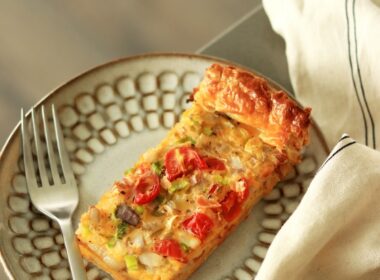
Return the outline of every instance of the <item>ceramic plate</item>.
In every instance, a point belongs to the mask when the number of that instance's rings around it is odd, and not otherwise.
[[[96,68],[74,79],[51,93],[36,106],[55,104],[59,111],[60,120],[64,130],[65,141],[70,155],[80,190],[80,202],[74,222],[77,223],[79,215],[86,210],[89,205],[95,203],[103,192],[129,168],[147,148],[157,144],[178,119],[180,115],[189,105],[186,101],[193,89],[200,81],[206,67],[215,62],[224,64],[228,62],[213,58],[195,55],[173,54],[153,54],[119,60]],[[0,249],[2,265],[10,278],[19,279],[69,279],[70,275],[62,238],[57,224],[48,219],[32,207],[28,197],[19,146],[20,142],[19,131],[17,127],[2,151],[0,161]],[[322,163],[328,152],[325,141],[314,124],[311,130],[311,143],[304,152],[304,159],[294,170],[287,180],[276,187],[269,196],[257,205],[249,216],[238,228],[191,278],[192,280],[209,279],[251,279],[257,272],[269,246],[276,233],[289,216],[296,208],[318,166]],[[86,264],[89,279],[108,279],[111,278],[90,264]]]

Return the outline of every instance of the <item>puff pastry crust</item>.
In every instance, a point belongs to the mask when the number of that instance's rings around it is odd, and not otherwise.
[[[266,80],[253,74],[231,66],[224,67],[215,63],[207,71],[203,80],[198,88],[194,90],[193,97],[205,110],[225,113],[233,119],[259,130],[262,138],[267,142],[276,146],[280,149],[294,148],[299,149],[308,142],[308,128],[310,124],[310,108],[303,109],[283,91],[277,90],[270,86]]]

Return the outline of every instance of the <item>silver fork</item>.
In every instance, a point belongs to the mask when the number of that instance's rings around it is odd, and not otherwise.
[[[42,105],[41,112],[42,120],[48,158],[49,169],[46,168],[46,164],[44,156],[44,150],[40,138],[39,129],[34,108],[32,110],[32,117],[33,137],[35,144],[39,172],[35,173],[36,167],[33,158],[27,122],[23,110],[21,110],[21,121],[22,143],[25,171],[28,191],[32,202],[35,207],[44,214],[57,222],[60,226],[62,232],[72,275],[74,280],[82,280],[86,279],[86,273],[73,230],[71,219],[72,215],[78,204],[79,196],[77,185],[64,144],[62,131],[59,122],[55,109],[53,104],[52,110],[54,130],[58,152],[58,158],[55,152],[52,134],[49,127],[44,107]],[[59,165],[61,168],[63,175],[61,180]],[[41,180],[38,180],[38,173]],[[49,170],[51,174],[49,178]]]

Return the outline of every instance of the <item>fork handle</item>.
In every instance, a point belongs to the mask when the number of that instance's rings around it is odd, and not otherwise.
[[[79,249],[75,235],[72,226],[71,219],[63,219],[58,221],[61,228],[62,233],[67,253],[69,263],[73,280],[83,280],[87,279],[86,271],[83,264],[83,260],[81,255]]]

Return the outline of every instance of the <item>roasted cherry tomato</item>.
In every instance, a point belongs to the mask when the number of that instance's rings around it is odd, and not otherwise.
[[[182,263],[187,262],[187,260],[183,255],[183,253],[180,246],[178,242],[172,239],[167,239],[163,240],[160,240],[155,243],[154,247],[154,251],[160,255],[164,256],[165,257],[170,257],[176,259],[177,261],[184,262]]]
[[[175,148],[170,150],[166,153],[164,163],[168,180],[172,181],[179,177],[183,174],[184,170],[183,165],[183,159],[181,154],[177,148]]]
[[[236,192],[234,191],[229,191],[225,196],[223,200],[221,201],[221,205],[222,211],[223,213],[227,213],[231,211],[231,210],[237,202],[238,197]]]
[[[178,148],[174,148],[168,151],[165,156],[165,164],[166,174],[169,181],[172,181],[176,179],[197,169],[204,169],[208,167],[204,161],[195,150],[189,147],[180,147]]]
[[[249,195],[249,189],[248,182],[244,177],[237,182],[235,184],[233,188],[234,190],[237,194],[238,202],[241,203],[245,201]]]
[[[140,172],[136,172],[137,179],[136,183],[134,187],[134,202],[140,205],[148,203],[154,200],[158,195],[160,191],[160,181],[158,175],[152,172],[150,168],[140,168]]]
[[[234,191],[229,191],[224,198],[220,203],[223,217],[229,222],[233,220],[237,217],[241,210],[239,202],[238,194]]]
[[[231,212],[225,213],[223,213],[223,217],[224,217],[226,221],[230,222],[236,219],[240,213],[241,212],[241,208],[240,205],[236,204],[230,211]]]
[[[204,157],[203,159],[205,162],[207,166],[207,169],[213,171],[211,170],[216,170],[221,171],[226,170],[225,164],[220,160],[216,158],[210,157]]]
[[[183,222],[183,227],[188,231],[189,231],[199,238],[200,240],[204,240],[207,236],[211,230],[213,226],[213,222],[210,217],[209,218],[206,214],[200,213],[196,213],[190,217]]]

